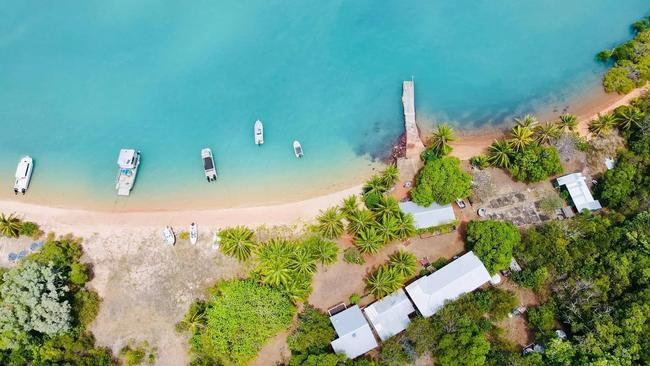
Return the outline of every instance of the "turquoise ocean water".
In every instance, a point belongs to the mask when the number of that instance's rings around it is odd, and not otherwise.
[[[386,150],[402,132],[401,81],[415,77],[418,120],[424,124],[446,119],[465,129],[500,123],[513,115],[560,105],[597,87],[604,68],[593,60],[595,53],[630,37],[629,24],[650,10],[646,0],[535,0],[291,1],[59,1],[49,4],[27,0],[0,4],[0,173],[3,189],[0,197],[10,197],[14,167],[20,156],[29,152],[36,160],[36,173],[27,200],[52,204],[117,209],[236,206],[296,199],[312,194],[335,190],[360,180],[371,171],[370,159]],[[144,157],[135,190],[129,199],[116,199],[114,189],[117,152],[122,147],[137,147]],[[212,147],[221,178],[215,185],[204,182],[199,155],[201,147]],[[265,123],[266,143],[261,149],[253,145],[253,122],[259,117]],[[299,138],[307,155],[301,160],[294,159],[290,142]]]

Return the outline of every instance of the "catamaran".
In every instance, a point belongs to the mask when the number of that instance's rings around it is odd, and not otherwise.
[[[14,192],[16,194],[20,193],[25,194],[30,182],[33,169],[33,159],[29,156],[24,156],[18,163],[15,175]]]
[[[176,237],[174,232],[172,228],[170,226],[166,226],[164,230],[163,229],[163,234],[166,244],[170,245],[174,245],[176,241]]]
[[[198,228],[196,224],[195,223],[191,223],[189,233],[190,237],[190,241],[193,245],[197,243],[198,237]]]
[[[201,149],[201,156],[203,161],[204,171],[206,178],[208,182],[215,181],[217,180],[217,173],[211,149],[207,148]]]
[[[254,138],[255,144],[259,146],[260,145],[264,144],[263,127],[263,126],[262,122],[258,119],[255,123],[254,128]]]
[[[297,158],[301,158],[304,154],[300,142],[298,142],[297,140],[293,142],[293,145],[294,153]]]
[[[138,168],[140,161],[140,152],[133,149],[121,149],[119,155],[117,163],[119,167],[116,183],[116,189],[119,196],[128,196],[134,185]]]

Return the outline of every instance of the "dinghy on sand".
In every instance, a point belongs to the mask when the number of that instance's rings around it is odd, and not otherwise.
[[[166,226],[164,230],[163,229],[163,234],[166,244],[174,246],[173,245],[175,244],[176,240],[176,238],[173,230],[170,226]]]
[[[194,223],[193,222],[190,226],[189,234],[190,236],[190,241],[193,245],[197,243],[198,237],[198,229],[196,224]]]

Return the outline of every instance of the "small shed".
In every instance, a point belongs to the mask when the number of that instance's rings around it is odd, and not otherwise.
[[[598,210],[602,208],[600,202],[594,199],[586,183],[586,178],[581,172],[570,174],[557,178],[557,182],[558,186],[565,186],[570,195],[574,205],[578,212],[581,212],[584,208],[593,211]]]
[[[399,289],[398,291],[366,307],[363,311],[382,341],[383,341],[401,332],[407,328],[410,321],[409,315],[415,312],[413,305],[406,295],[403,289]]]
[[[377,347],[378,343],[359,307],[356,305],[330,317],[330,320],[339,338],[331,342],[332,347],[337,354],[345,354],[348,358],[353,359]]]
[[[456,218],[451,204],[445,205],[441,205],[434,203],[426,207],[420,206],[411,201],[398,203],[402,212],[413,215],[416,229],[424,229],[454,222]]]

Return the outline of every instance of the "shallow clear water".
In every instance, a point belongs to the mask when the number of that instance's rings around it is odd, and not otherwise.
[[[342,1],[196,1],[186,2],[128,1],[60,1],[45,8],[41,2],[27,0],[3,5],[0,28],[0,171],[6,190],[0,196],[11,195],[12,175],[20,155],[30,153],[37,163],[30,199],[55,204],[66,202],[79,206],[172,208],[190,204],[227,206],[301,198],[308,192],[328,191],[362,178],[370,172],[369,158],[387,150],[402,131],[401,81],[415,77],[418,119],[424,124],[446,119],[464,128],[499,123],[510,116],[561,104],[598,86],[603,67],[594,61],[594,54],[629,37],[629,24],[650,9],[646,0],[580,0],[538,0]],[[117,154],[121,146],[141,149],[144,160],[133,195],[126,200],[117,200],[113,189]],[[213,148],[220,175],[219,183],[208,185],[203,179],[199,154],[201,147]],[[261,149],[253,145],[253,122],[259,117],[265,123],[266,143]],[[293,158],[291,140],[300,139],[306,154],[303,160]]]

